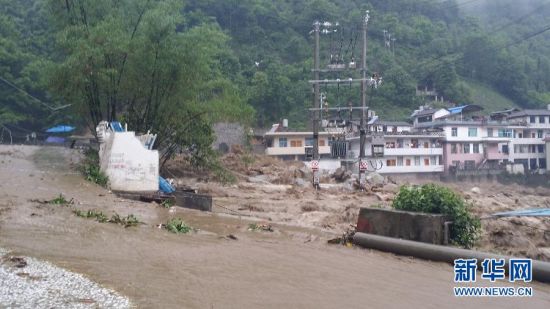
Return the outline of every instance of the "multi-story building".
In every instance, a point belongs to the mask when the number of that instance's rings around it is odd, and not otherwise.
[[[423,174],[434,173],[441,173],[444,171],[443,160],[443,149],[440,141],[442,134],[438,132],[433,132],[403,131],[401,132],[387,132],[378,134],[378,139],[383,141],[383,151],[376,153],[377,143],[373,143],[372,137],[368,138],[365,147],[365,155],[370,164],[377,165],[377,172],[383,174],[404,174],[419,173]],[[358,170],[357,161],[360,149],[359,137],[353,137],[349,139],[350,145],[350,150],[348,158],[352,159],[355,164],[353,166],[354,170]]]
[[[414,125],[404,122],[379,121],[375,116],[368,124],[369,133],[365,145],[365,155],[369,161],[377,165],[379,173],[388,174],[427,173],[437,174],[443,172],[460,175],[477,174],[490,174],[503,172],[510,163],[532,172],[545,172],[550,158],[550,107],[546,110],[524,110],[512,109],[493,113],[489,116],[481,115],[482,107],[475,105],[466,105],[447,109],[434,109],[423,107],[417,110],[411,115]],[[319,148],[321,168],[326,167],[333,169],[343,164],[357,172],[360,149],[357,128],[347,132],[335,130],[328,132],[324,131],[319,133]],[[264,135],[267,145],[266,154],[294,160],[306,160],[306,149],[313,146],[313,132],[291,132],[286,126],[274,125],[273,129]]]
[[[288,123],[284,121],[283,124],[274,124],[271,130],[264,134],[264,142],[266,147],[265,152],[267,155],[274,156],[284,160],[306,160],[306,148],[314,146],[313,132],[293,131],[288,129]],[[322,131],[324,132],[319,132],[319,153],[322,159],[330,156],[331,150],[329,145],[331,133]]]
[[[509,129],[513,129],[510,147],[510,156],[509,160],[514,163],[522,163],[526,169],[533,171],[545,172],[547,168],[545,138],[550,136],[550,105],[549,109],[514,111],[507,116],[508,122],[512,125]]]

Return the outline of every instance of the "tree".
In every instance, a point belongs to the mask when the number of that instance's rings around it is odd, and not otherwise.
[[[162,163],[178,150],[185,150],[192,154],[196,163],[207,163],[212,136],[209,122],[221,119],[238,119],[245,122],[250,120],[252,112],[233,84],[222,72],[219,57],[227,53],[227,36],[215,25],[204,23],[188,27],[181,12],[183,8],[179,1],[161,0],[120,1],[114,2],[106,0],[49,0],[57,21],[58,43],[64,57],[61,62],[51,68],[51,90],[65,99],[77,103],[79,109],[86,117],[89,126],[93,128],[102,120],[123,120],[134,130],[140,132],[151,130],[158,133],[157,146],[162,152]]]

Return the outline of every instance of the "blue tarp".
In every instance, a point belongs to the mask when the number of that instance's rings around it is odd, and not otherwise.
[[[76,128],[68,125],[59,125],[54,127],[52,127],[45,131],[48,133],[61,133],[70,132],[74,130]]]
[[[63,144],[65,142],[65,138],[56,136],[50,136],[44,141],[47,143],[59,144]]]
[[[464,105],[462,106],[450,108],[446,109],[452,114],[457,114],[462,112],[464,108],[465,108],[470,105]]]
[[[171,193],[175,192],[175,190],[172,186],[167,180],[162,177],[159,176],[159,190],[167,194],[171,194]]]
[[[501,217],[524,216],[539,216],[543,217],[550,216],[550,208],[539,208],[537,209],[528,209],[513,211],[496,213],[492,216]]]
[[[124,132],[124,130],[120,122],[116,121],[112,121],[114,122],[111,122],[111,126],[114,131],[117,132]]]

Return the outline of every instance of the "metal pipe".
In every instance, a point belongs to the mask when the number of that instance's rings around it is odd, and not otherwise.
[[[411,256],[428,260],[452,263],[457,259],[477,259],[478,267],[481,268],[481,264],[485,258],[505,259],[506,263],[505,267],[506,271],[508,267],[508,260],[513,257],[470,250],[442,246],[419,242],[388,237],[358,232],[353,237],[353,243],[360,246],[401,255]],[[532,271],[533,279],[542,282],[550,282],[550,263],[534,260],[532,262]]]

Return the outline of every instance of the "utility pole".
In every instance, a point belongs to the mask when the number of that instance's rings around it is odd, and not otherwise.
[[[320,103],[320,87],[319,83],[314,83],[314,103],[313,105],[315,109],[313,112],[314,113],[313,126],[313,138],[314,142],[313,149],[313,160],[318,162],[320,158],[319,151],[319,125]],[[315,21],[313,25],[314,27],[315,44],[314,51],[314,80],[319,80],[320,58],[319,54],[320,52],[320,28],[321,24],[319,21]],[[319,187],[319,172],[316,168],[313,172],[313,185],[317,190]]]
[[[367,51],[367,29],[369,18],[369,11],[367,10],[364,17],[362,31],[362,37],[363,45],[362,43],[361,75],[362,79],[361,84],[361,98],[362,114],[360,122],[360,144],[359,167],[359,178],[360,186],[363,187],[365,183],[365,172],[363,167],[364,165],[363,161],[365,157],[365,151],[366,135],[368,127],[367,123],[368,115],[368,110],[366,106],[366,91],[367,87],[366,83],[367,65],[366,59]]]

